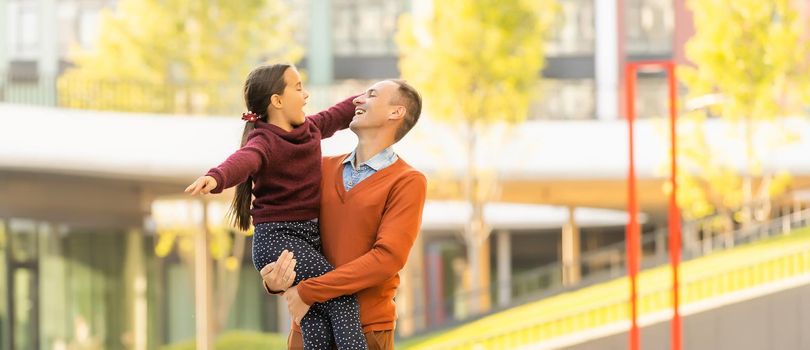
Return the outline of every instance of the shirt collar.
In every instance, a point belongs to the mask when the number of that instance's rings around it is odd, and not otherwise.
[[[361,167],[362,165],[366,165],[376,171],[378,171],[384,168],[392,163],[392,159],[394,158],[395,154],[392,147],[389,146],[377,154],[367,161],[363,163],[358,165],[355,169]],[[356,156],[356,148],[343,160],[342,164],[350,163],[354,168],[354,164]]]

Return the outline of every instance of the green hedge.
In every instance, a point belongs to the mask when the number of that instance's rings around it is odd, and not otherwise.
[[[220,335],[215,342],[215,350],[256,350],[283,349],[287,349],[287,340],[286,335],[271,333],[265,333],[246,331],[228,331]],[[195,339],[185,341],[167,345],[161,348],[161,350],[195,350]]]

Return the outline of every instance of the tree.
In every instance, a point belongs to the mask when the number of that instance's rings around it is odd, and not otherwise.
[[[486,270],[489,264],[479,255],[491,231],[483,219],[483,206],[491,197],[496,181],[495,172],[478,162],[479,142],[493,124],[505,123],[514,124],[525,120],[531,98],[535,96],[540,73],[545,64],[545,39],[548,35],[557,11],[557,4],[550,0],[476,0],[433,1],[431,13],[422,17],[403,15],[397,39],[401,53],[400,66],[402,76],[413,83],[425,97],[425,107],[435,118],[464,126],[467,169],[464,182],[464,196],[472,208],[471,219],[464,232],[473,293],[481,293],[483,308],[489,307],[488,276],[478,273]]]
[[[795,135],[781,125],[780,121],[801,108],[802,101],[808,102],[808,43],[801,37],[806,23],[799,18],[790,0],[691,0],[687,3],[694,15],[695,34],[686,45],[686,56],[695,65],[679,67],[678,75],[689,90],[689,97],[695,99],[713,95],[715,101],[699,110],[691,111],[682,116],[681,149],[683,171],[679,172],[679,201],[687,219],[695,219],[714,214],[720,214],[712,224],[723,230],[731,229],[734,220],[746,224],[754,217],[751,205],[756,191],[762,203],[768,203],[767,199],[785,190],[790,180],[789,174],[782,172],[764,174],[755,150],[781,145],[795,139]],[[708,113],[719,115],[727,124],[742,129],[735,135],[728,135],[732,138],[742,138],[746,164],[742,175],[730,160],[730,154],[725,154],[706,139],[703,125]],[[763,176],[758,188],[754,189],[754,177]]]
[[[293,40],[293,28],[281,1],[265,0],[232,1],[224,0],[199,1],[161,0],[122,0],[114,10],[102,10],[99,35],[93,49],[73,49],[72,59],[76,66],[68,70],[59,80],[59,93],[60,105],[77,108],[104,109],[145,112],[214,113],[237,113],[244,109],[241,85],[250,69],[261,62],[272,61],[294,62],[302,56],[302,50]]]

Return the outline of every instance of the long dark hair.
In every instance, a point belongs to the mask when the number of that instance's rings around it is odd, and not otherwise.
[[[267,112],[271,96],[275,94],[282,95],[286,86],[284,79],[284,72],[292,66],[288,64],[276,64],[257,67],[249,73],[244,85],[244,97],[247,110],[257,114],[262,122],[268,122]],[[244,231],[248,230],[251,224],[250,217],[250,209],[252,197],[253,179],[249,176],[246,181],[237,186],[229,213],[232,218],[234,226]],[[246,122],[241,141],[241,147],[245,146],[249,133],[255,129],[255,124],[251,122]]]

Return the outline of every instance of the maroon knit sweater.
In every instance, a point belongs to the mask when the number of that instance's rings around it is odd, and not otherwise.
[[[235,186],[252,177],[254,198],[251,210],[254,225],[266,222],[311,220],[318,217],[320,201],[321,174],[321,139],[332,136],[336,131],[347,128],[354,115],[353,96],[324,111],[306,118],[306,122],[287,132],[274,125],[260,121],[255,121],[255,129],[250,133],[244,146],[226,159],[222,164],[205,174],[217,180],[217,187],[210,193],[221,193],[223,189]]]

